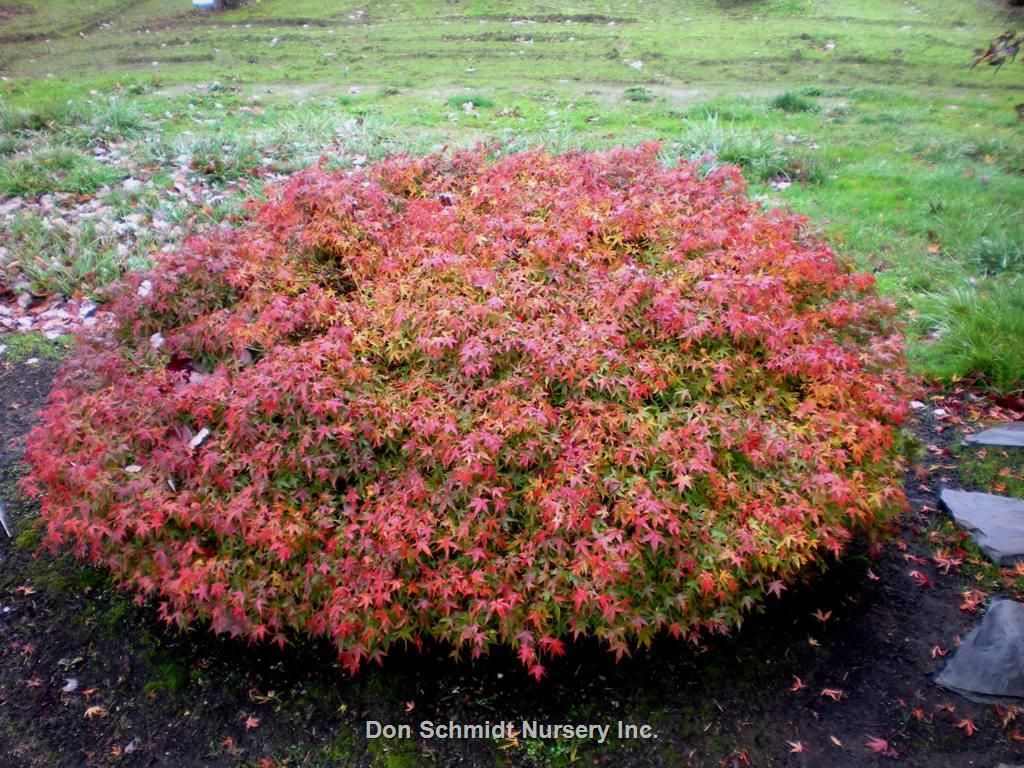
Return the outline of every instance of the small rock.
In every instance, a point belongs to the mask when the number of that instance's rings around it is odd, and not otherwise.
[[[86,299],[79,304],[78,315],[82,319],[91,317],[97,311],[97,306],[93,301]]]
[[[948,415],[947,409],[939,408],[935,408],[932,413],[935,417],[940,418],[944,417]]]
[[[941,490],[940,503],[953,517],[958,526],[968,531],[985,554],[996,563],[1003,566],[1012,566],[1018,562],[1024,562],[1024,500],[984,493],[976,493],[947,489]]]
[[[969,444],[997,446],[1004,447],[1017,447],[1024,448],[1024,422],[1010,422],[986,430],[978,434],[969,436],[964,441]]]
[[[77,678],[66,678],[65,683],[61,690],[64,693],[71,693],[77,690],[79,686],[79,682]]]
[[[922,401],[914,400],[909,403],[910,408],[915,411],[924,409],[926,406]]]
[[[146,279],[141,282],[137,290],[137,295],[141,298],[148,298],[152,294],[153,286],[150,280]]]
[[[14,197],[0,204],[0,215],[7,215],[15,213],[25,207],[24,199],[20,197]]]
[[[989,702],[1005,698],[1024,698],[1024,604],[1008,599],[995,599],[979,625],[966,636],[956,654],[936,679],[936,684],[954,691],[975,702]]]
[[[135,737],[125,746],[123,750],[125,754],[132,754],[140,748],[142,744],[140,737]]]
[[[142,471],[142,466],[135,464],[130,465],[126,466],[124,471],[131,474],[135,474]]]
[[[165,344],[165,339],[160,332],[152,334],[149,340],[151,346],[154,350],[158,350]]]
[[[33,294],[25,292],[18,296],[17,302],[18,306],[22,309],[28,309],[34,301]]]
[[[40,359],[35,357],[27,359],[24,361],[26,365],[30,365],[34,366],[40,364]]]

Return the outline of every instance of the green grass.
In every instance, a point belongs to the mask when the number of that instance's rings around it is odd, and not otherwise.
[[[3,358],[11,362],[19,363],[34,358],[54,360],[61,360],[68,354],[71,336],[63,336],[53,340],[49,340],[40,332],[3,334],[2,342],[7,348],[3,354]]]
[[[943,378],[950,378],[976,372],[984,375],[995,389],[1004,390],[1014,389],[1024,378],[1024,357],[1021,353],[1021,341],[1024,337],[1024,278],[1005,278],[998,280],[984,280],[924,296],[921,301],[922,311],[918,321],[933,336],[915,344],[916,356],[926,369]]]
[[[956,449],[958,470],[964,487],[982,489],[986,492],[1018,498],[1024,498],[1024,455],[1021,451],[1010,448],[968,446]]]
[[[38,195],[50,192],[65,192],[81,194],[93,193],[103,186],[114,183],[124,177],[125,173],[117,168],[102,164],[79,150],[66,145],[44,144],[9,156],[0,163],[0,197],[27,195]]]
[[[812,112],[818,109],[817,105],[809,99],[799,94],[794,93],[790,91],[786,91],[781,94],[773,98],[770,102],[770,106],[775,109],[791,113],[808,112]]]
[[[18,271],[31,281],[33,291],[40,295],[53,293],[71,296],[78,291],[93,292],[120,277],[127,267],[139,268],[147,264],[144,259],[136,255],[120,256],[110,238],[99,235],[95,222],[88,219],[74,231],[66,225],[48,223],[36,215],[17,217],[10,228],[12,258],[17,259]]]
[[[263,172],[288,172],[320,161],[330,168],[352,167],[398,152],[427,152],[489,140],[506,151],[545,146],[557,151],[661,140],[666,163],[680,158],[741,166],[756,199],[809,215],[811,224],[866,271],[905,312],[913,362],[924,374],[946,378],[979,373],[1001,390],[1024,384],[1024,365],[1008,340],[1020,333],[1020,310],[1012,295],[1024,270],[1024,124],[1017,123],[1013,105],[1022,100],[1020,66],[996,74],[968,68],[973,49],[1013,22],[995,3],[926,0],[912,6],[872,0],[851,5],[833,0],[778,0],[756,3],[697,0],[686,8],[624,0],[612,7],[595,0],[545,6],[526,0],[441,4],[420,0],[384,5],[263,0],[223,14],[192,13],[185,4],[114,0],[18,0],[34,12],[15,15],[0,30],[0,65],[9,79],[0,84],[0,196],[61,191],[93,195],[124,172],[95,161],[92,148],[122,141],[129,161],[161,167],[168,187],[184,156],[192,170],[229,197],[238,185],[257,190]],[[50,258],[62,267],[49,279],[43,263],[33,279],[67,289],[93,272]],[[214,221],[238,209],[221,201],[195,221]],[[178,222],[191,214],[164,201],[152,203]]]
[[[641,86],[631,86],[626,88],[623,94],[626,100],[634,102],[649,102],[654,101],[655,97],[654,93],[648,88]]]

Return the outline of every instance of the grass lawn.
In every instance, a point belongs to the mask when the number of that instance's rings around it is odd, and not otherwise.
[[[1017,121],[1013,106],[1024,99],[1024,76],[1018,63],[1000,73],[968,67],[973,49],[1017,19],[995,2],[846,3],[804,0],[675,3],[623,2],[398,2],[374,4],[255,0],[227,13],[194,12],[186,2],[18,0],[5,4],[0,29],[0,195],[37,197],[49,191],[111,199],[114,217],[163,210],[170,219],[188,219],[188,207],[167,202],[176,163],[224,193],[204,216],[209,221],[239,210],[228,198],[260,191],[260,180],[318,161],[346,167],[398,151],[422,152],[480,141],[498,141],[509,150],[542,145],[557,151],[661,140],[665,157],[740,164],[762,203],[801,211],[862,269],[875,272],[882,290],[905,307],[912,353],[922,371],[947,379],[977,374],[1002,391],[1021,386],[1024,363],[1015,346],[1024,331],[1024,124]],[[27,263],[36,288],[69,291],[68,273],[108,278],[165,242],[134,242],[103,260],[102,269],[78,269],[57,257],[54,281],[48,281],[46,267],[32,221],[19,221],[6,235],[8,281]],[[86,237],[85,258],[96,261],[95,232],[54,234],[58,241]],[[137,199],[126,199],[117,184],[133,174],[146,182]],[[97,145],[120,147],[116,157],[92,155]]]

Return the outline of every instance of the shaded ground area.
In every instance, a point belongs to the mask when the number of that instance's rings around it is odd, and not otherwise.
[[[0,494],[21,532],[16,541],[0,541],[0,753],[6,764],[24,766],[492,766],[743,766],[862,766],[895,760],[909,766],[986,766],[1019,761],[1021,736],[1007,711],[967,702],[930,682],[957,640],[978,618],[972,604],[983,598],[984,569],[945,565],[935,557],[951,534],[940,525],[933,492],[950,472],[949,448],[960,434],[948,421],[948,409],[920,409],[915,427],[927,448],[924,461],[907,481],[915,510],[906,517],[904,530],[877,559],[858,551],[805,587],[794,586],[736,635],[699,650],[665,639],[619,664],[592,643],[577,643],[538,686],[507,652],[476,663],[450,661],[442,649],[392,656],[383,667],[349,678],[337,668],[329,646],[304,642],[282,651],[250,647],[197,632],[186,636],[162,628],[151,607],[137,607],[99,572],[61,556],[33,556],[32,506],[19,499],[15,486],[23,436],[50,385],[55,363],[40,359],[37,363],[0,361]],[[613,738],[619,721],[650,726],[657,738],[556,741],[522,738],[487,740],[415,739],[421,721],[477,723],[524,719],[547,722],[610,724]],[[365,721],[412,725],[413,740],[367,740]]]

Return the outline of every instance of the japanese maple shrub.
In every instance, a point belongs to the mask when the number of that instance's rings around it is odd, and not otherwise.
[[[491,160],[485,148],[448,156],[391,158],[359,172],[302,171],[275,190],[242,229],[195,238],[115,288],[116,328],[80,345],[61,373],[42,424],[30,435],[28,487],[40,495],[48,540],[109,569],[120,582],[155,600],[164,619],[182,625],[207,621],[214,632],[284,643],[293,631],[328,637],[352,671],[398,644],[437,639],[476,657],[495,643],[511,645],[534,675],[575,636],[597,636],[619,656],[663,630],[691,639],[728,630],[770,592],[778,593],[806,565],[841,553],[856,533],[883,530],[903,503],[896,432],[905,415],[902,346],[891,306],[874,295],[872,277],[854,273],[806,231],[803,219],[749,203],[739,173],[726,167],[704,177],[691,165],[663,168],[653,144],[599,154],[521,154]]]

